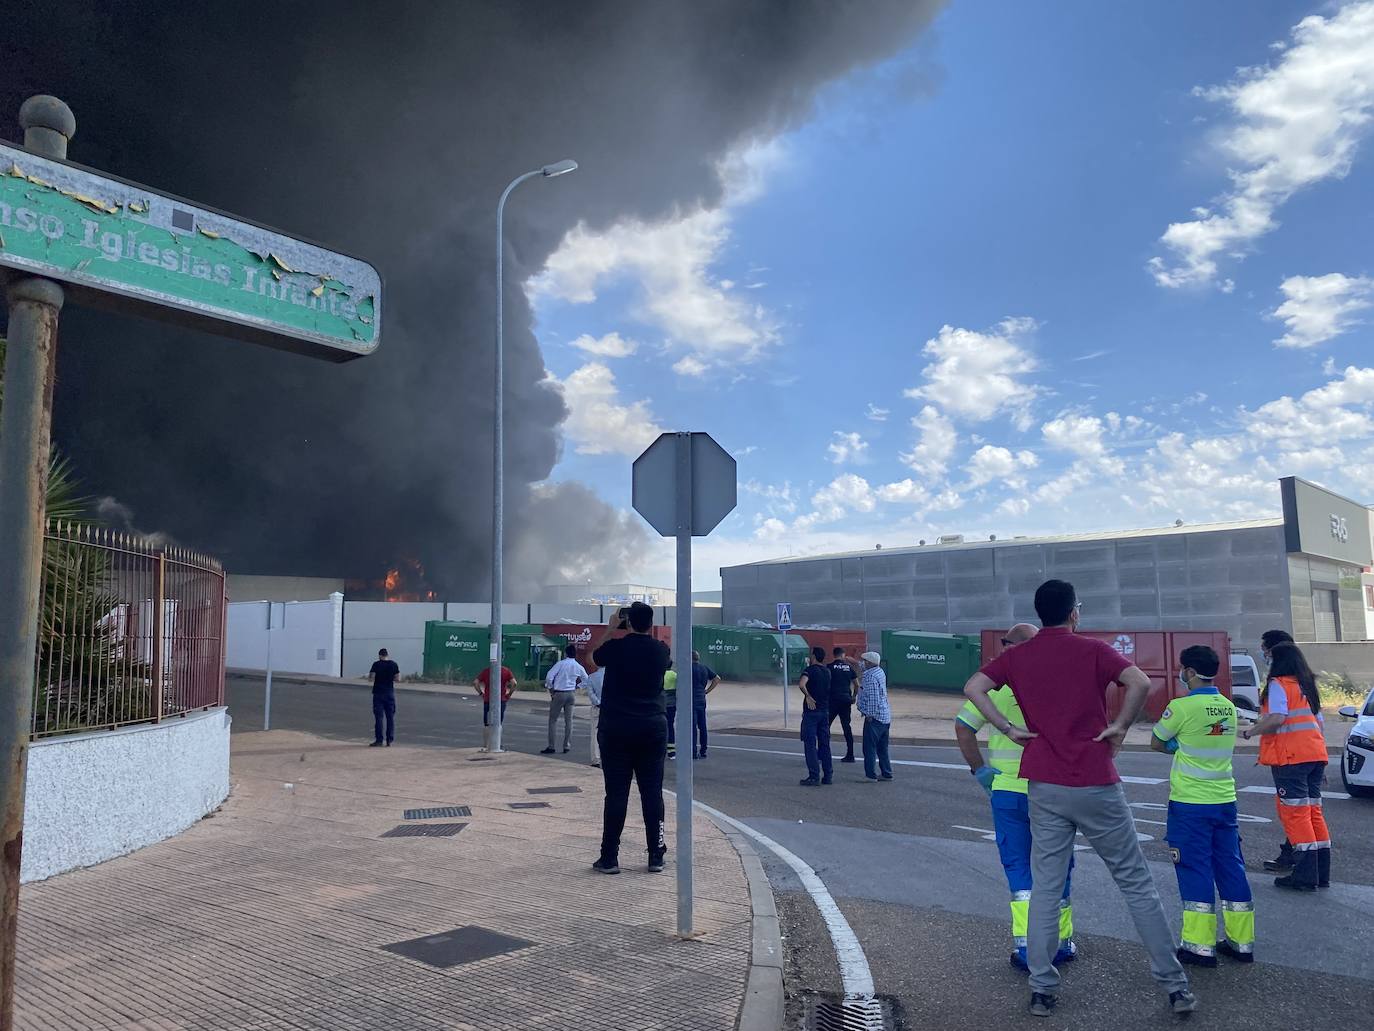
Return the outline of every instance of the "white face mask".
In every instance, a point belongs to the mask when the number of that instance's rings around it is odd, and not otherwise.
[[[1181,686],[1185,689],[1189,689],[1190,685],[1185,671],[1181,670],[1178,675],[1178,680]]]

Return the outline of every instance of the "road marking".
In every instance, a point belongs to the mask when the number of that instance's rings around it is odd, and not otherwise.
[[[938,762],[896,759],[892,759],[890,764],[895,765],[957,770],[967,770],[967,764],[944,763]],[[715,745],[712,749],[727,750],[785,756],[792,758],[805,758],[802,753],[789,751],[731,746]]]
[[[1246,793],[1276,795],[1276,789],[1271,786],[1253,785],[1240,788],[1237,788],[1238,792]],[[1347,793],[1341,792],[1322,790],[1322,798],[1327,798],[1349,800],[1352,796]]]
[[[873,999],[874,985],[871,970],[861,946],[849,923],[814,869],[785,847],[743,823],[699,801],[695,805],[718,821],[737,829],[770,850],[794,871],[811,897],[827,926],[835,950],[846,997],[859,1000]]]
[[[995,831],[991,831],[980,828],[971,827],[963,825],[950,825],[955,829],[965,830],[980,835],[984,840],[995,843],[996,839]],[[1074,851],[1088,850],[1091,847],[1088,845],[1075,843],[1073,846]],[[1081,832],[1078,832],[1077,836],[1082,836]]]

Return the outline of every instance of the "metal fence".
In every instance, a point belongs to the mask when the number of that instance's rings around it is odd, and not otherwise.
[[[45,532],[32,735],[38,737],[151,722],[224,703],[224,644],[226,607],[223,569],[215,560],[201,554],[101,528],[50,521]]]

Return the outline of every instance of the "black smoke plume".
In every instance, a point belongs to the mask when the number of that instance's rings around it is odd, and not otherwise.
[[[632,522],[609,550],[604,545],[613,511],[583,488],[540,486],[559,456],[563,400],[548,388],[521,285],[579,219],[600,227],[626,216],[653,218],[719,197],[716,162],[734,146],[778,133],[808,116],[820,85],[898,52],[930,21],[938,0],[490,0],[486,2],[184,3],[171,0],[7,0],[0,16],[0,117],[15,140],[18,104],[35,92],[59,95],[77,114],[71,159],[367,257],[383,271],[386,295],[382,348],[373,356],[340,367],[149,322],[70,308],[62,316],[54,437],[93,494],[114,495],[145,524],[220,556],[231,571],[369,577],[405,556],[420,559],[444,596],[480,596],[488,581],[494,204],[513,175],[566,156],[582,163],[576,175],[522,189],[507,218],[507,461],[511,591],[582,574],[626,576],[647,538]]]

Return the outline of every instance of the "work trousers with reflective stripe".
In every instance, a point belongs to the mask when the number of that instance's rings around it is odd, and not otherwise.
[[[1013,944],[1021,959],[1025,960],[1028,919],[1032,885],[1031,855],[1032,839],[1027,795],[1021,792],[994,790],[990,796],[996,842],[1009,887]],[[1070,894],[1073,860],[1071,856],[1060,902],[1059,921],[1060,952],[1068,948],[1073,934],[1073,918]]]
[[[1279,819],[1293,848],[1295,864],[1292,876],[1297,883],[1314,885],[1318,883],[1320,867],[1329,870],[1330,833],[1325,820],[1322,806],[1321,785],[1325,775],[1326,761],[1316,761],[1271,767],[1276,791],[1276,803]]]
[[[1236,803],[1200,804],[1169,801],[1166,840],[1171,847],[1183,910],[1180,947],[1202,957],[1215,957],[1218,938],[1216,897],[1220,898],[1226,941],[1239,952],[1252,952],[1255,938],[1253,901],[1240,844]]]

